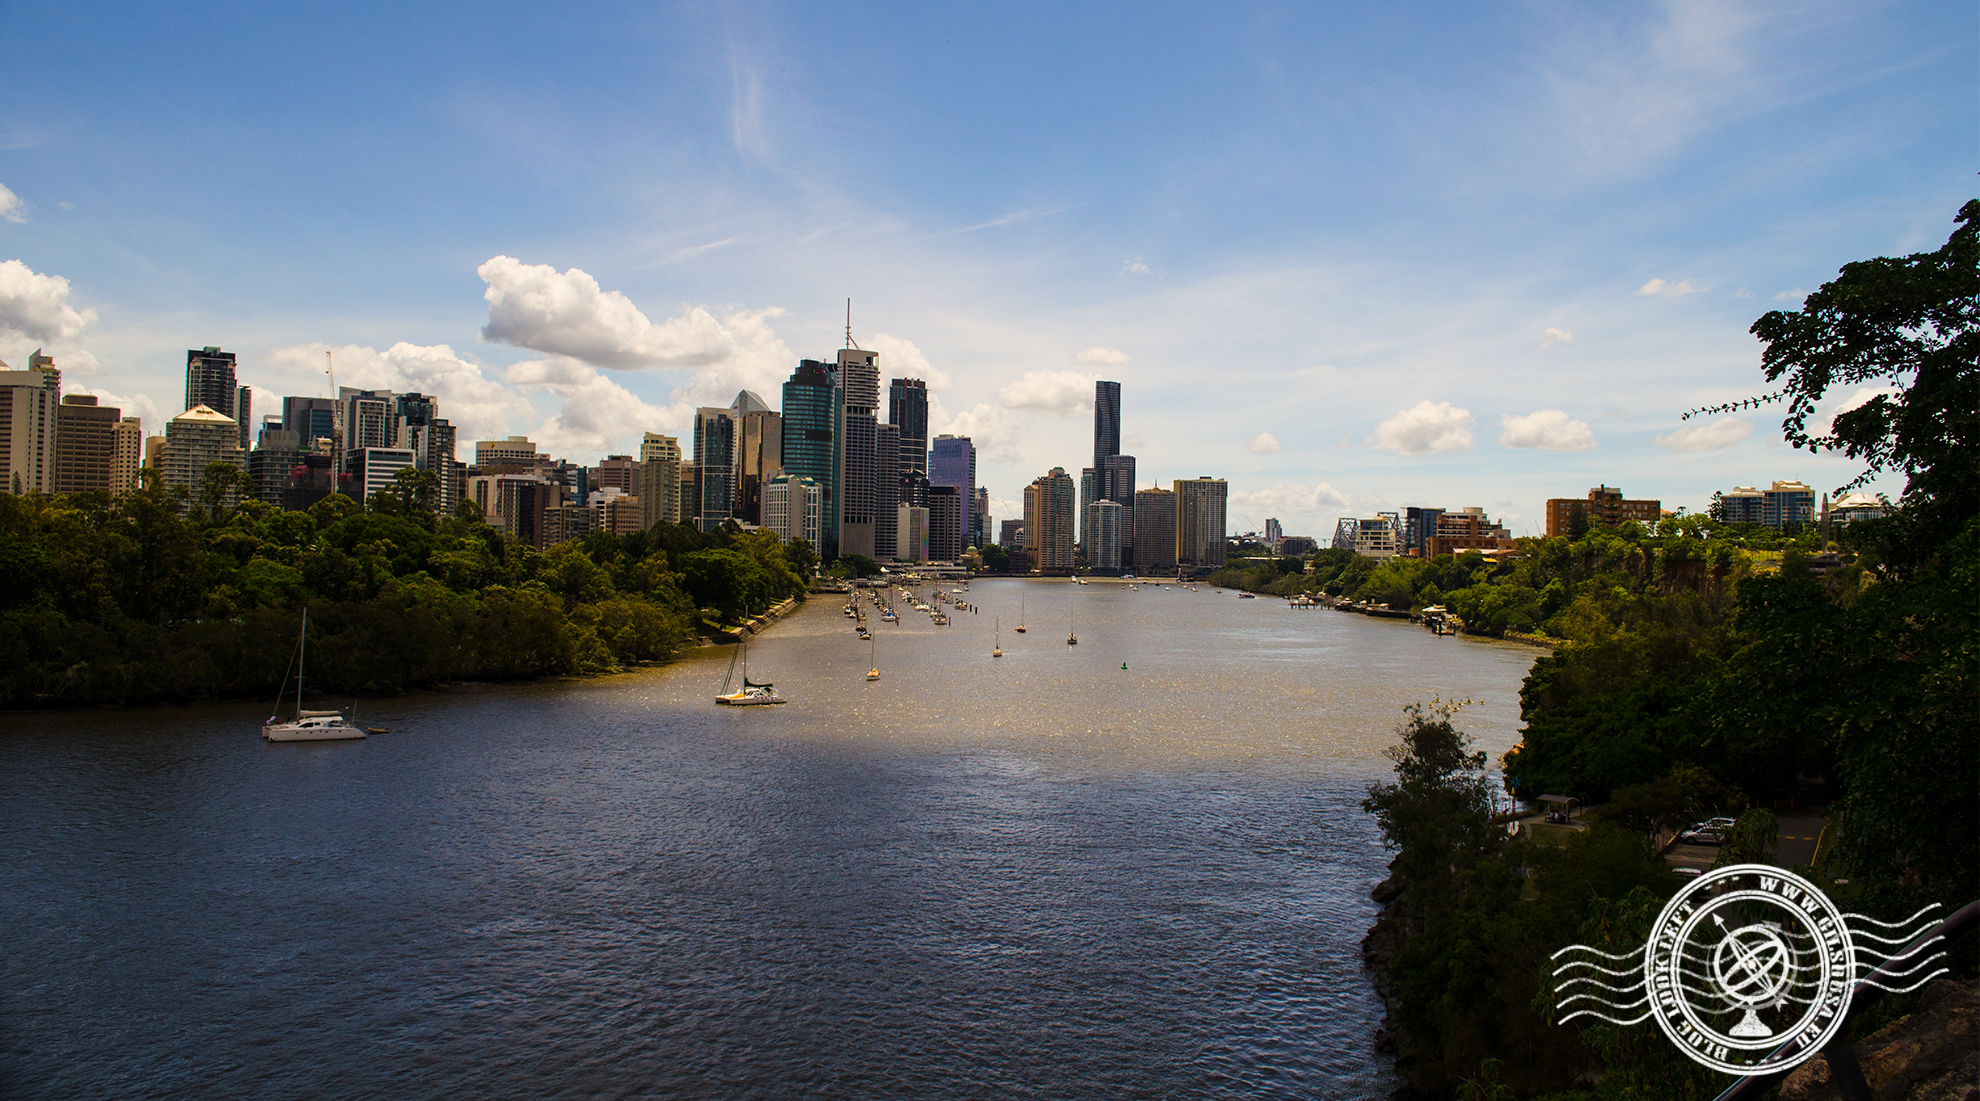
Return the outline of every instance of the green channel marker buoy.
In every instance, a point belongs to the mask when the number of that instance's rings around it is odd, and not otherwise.
[[[1124,670],[1128,669],[1127,663],[1124,662],[1121,668]]]

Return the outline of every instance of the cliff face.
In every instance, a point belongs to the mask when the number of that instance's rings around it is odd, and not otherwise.
[[[1980,1101],[1980,982],[1938,981],[1928,987],[1919,1009],[1852,1046],[1875,1101]],[[1780,1088],[1780,1101],[1843,1101],[1847,1097],[1836,1080],[1836,1069],[1820,1054],[1793,1073]]]

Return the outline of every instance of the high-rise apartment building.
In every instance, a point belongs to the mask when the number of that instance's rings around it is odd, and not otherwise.
[[[928,471],[929,426],[928,421],[928,395],[924,381],[919,379],[892,379],[889,384],[888,401],[888,421],[899,428],[899,454],[900,474],[910,469]]]
[[[876,468],[878,475],[876,486],[875,531],[876,549],[880,557],[891,557],[898,541],[898,509],[901,486],[899,477],[888,473],[899,469],[900,426],[890,423],[878,423],[876,427]]]
[[[197,500],[204,484],[206,468],[212,463],[223,462],[239,467],[244,466],[245,454],[239,445],[239,429],[231,418],[203,405],[196,405],[169,421],[159,466],[161,483],[168,487],[185,487]],[[237,496],[230,492],[226,502],[232,504]]]
[[[1174,576],[1177,571],[1176,536],[1177,520],[1175,491],[1158,488],[1136,490],[1135,497],[1134,569],[1144,577]]]
[[[338,431],[337,400],[332,398],[290,396],[283,399],[282,412],[282,427],[288,431],[296,433],[303,448],[313,450],[314,441],[321,439],[334,439]]]
[[[1125,568],[1134,564],[1132,552],[1136,469],[1134,456],[1121,454],[1121,383],[1103,380],[1096,382],[1095,406],[1093,481],[1090,502],[1113,501],[1124,510],[1113,530],[1114,547],[1096,548],[1091,538],[1082,535],[1089,563],[1103,558]]]
[[[1176,554],[1179,568],[1199,573],[1208,572],[1224,565],[1227,559],[1227,482],[1223,479],[1204,476],[1197,479],[1175,480],[1171,485],[1176,497]]]
[[[1079,481],[1077,544],[1083,546],[1088,537],[1091,507],[1097,499],[1098,478],[1096,469],[1091,467],[1082,468]]]
[[[1436,521],[1436,529],[1425,550],[1427,556],[1433,558],[1446,554],[1455,555],[1473,551],[1494,555],[1512,552],[1517,546],[1508,529],[1491,521],[1482,507],[1470,506],[1458,510],[1441,512]]]
[[[1811,487],[1798,481],[1777,481],[1763,494],[1762,523],[1779,530],[1811,524],[1815,521],[1815,494]]]
[[[55,492],[74,493],[88,491],[110,491],[121,412],[117,407],[99,406],[96,396],[73,394],[64,396],[57,407]]]
[[[33,492],[55,492],[58,449],[57,437],[60,399],[60,375],[52,359],[37,351],[29,357],[28,370],[14,371],[0,361],[0,472],[5,478],[5,491],[18,495]]]
[[[836,410],[838,405],[838,379],[835,371],[819,360],[803,360],[783,387],[782,432],[783,467],[786,473],[811,478],[822,493],[821,541],[816,546],[822,559],[828,560],[838,555],[837,525],[839,510],[837,483],[838,458]]]
[[[1100,500],[1093,504],[1089,515],[1088,566],[1095,570],[1106,573],[1118,573],[1122,568],[1120,556],[1122,519],[1124,511],[1119,503],[1111,500]]]
[[[138,472],[141,466],[144,442],[141,419],[137,417],[123,417],[116,427],[110,489],[112,495],[122,495],[138,487]]]
[[[880,400],[878,353],[850,347],[837,351],[840,406],[838,421],[840,511],[838,535],[840,555],[861,555],[872,558],[877,552],[874,542],[878,493],[877,423]]]
[[[640,489],[640,476],[639,463],[628,455],[608,455],[592,468],[589,483],[593,490],[616,489],[628,495],[637,495]]]
[[[1401,550],[1402,535],[1400,518],[1397,513],[1385,512],[1374,517],[1357,520],[1355,551],[1358,556],[1384,560],[1398,556]]]
[[[1437,533],[1437,522],[1445,510],[1437,508],[1413,507],[1403,509],[1402,553],[1420,558],[1430,557],[1429,546],[1431,540]]]
[[[955,518],[956,530],[952,533],[938,531],[931,539],[931,545],[946,547],[952,535],[957,549],[955,557],[959,557],[963,547],[970,545],[969,533],[972,525],[969,506],[976,500],[975,470],[976,454],[971,437],[943,434],[933,440],[928,473],[931,491],[937,486],[952,486],[960,493],[961,510]],[[931,504],[931,523],[938,524],[948,522],[945,516],[935,514]]]
[[[682,522],[680,492],[682,455],[677,438],[647,431],[643,436],[640,455],[640,479],[638,491],[641,503],[642,526],[648,531],[661,522],[677,524]]]
[[[257,438],[256,447],[246,455],[246,470],[255,484],[254,495],[259,500],[282,508],[293,470],[302,462],[303,449],[299,434],[286,428],[282,416],[263,417],[263,424]]]
[[[1074,567],[1073,540],[1076,506],[1076,489],[1074,481],[1062,468],[1055,467],[1046,475],[1036,479],[1025,488],[1025,525],[1027,548],[1038,570],[1054,573],[1069,573]]]
[[[705,532],[717,530],[733,516],[732,507],[734,501],[736,424],[728,408],[702,407],[697,410],[694,432],[694,453],[699,483],[699,510],[696,521],[697,528]]]
[[[1620,489],[1604,485],[1591,488],[1585,499],[1548,499],[1546,506],[1546,532],[1549,537],[1569,535],[1575,512],[1580,512],[1588,526],[1616,526],[1625,522],[1634,521],[1653,526],[1661,519],[1661,504],[1659,500],[1625,500]]]
[[[970,545],[976,547],[988,546],[991,541],[990,532],[992,521],[989,511],[989,500],[987,487],[979,484],[976,489],[976,497],[972,504]]]
[[[730,414],[735,423],[736,479],[735,515],[745,523],[761,524],[761,491],[769,479],[782,471],[782,419],[754,391],[739,391],[731,406]]]
[[[473,466],[481,468],[505,466],[534,467],[548,458],[538,454],[535,444],[524,436],[510,436],[500,441],[476,441]]]
[[[238,384],[236,354],[222,351],[219,347],[210,346],[197,350],[188,350],[184,402],[185,409],[189,410],[202,404],[215,412],[237,420],[235,412],[241,389]]]

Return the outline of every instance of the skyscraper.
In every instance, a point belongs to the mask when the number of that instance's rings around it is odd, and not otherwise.
[[[879,557],[892,556],[898,540],[898,512],[900,480],[894,473],[901,466],[899,426],[891,423],[876,424],[876,466],[875,545]]]
[[[702,407],[697,410],[694,434],[694,457],[699,484],[699,510],[696,521],[697,528],[705,532],[719,529],[723,522],[733,517],[732,504],[734,499],[736,424],[728,408]]]
[[[925,383],[918,379],[892,379],[889,384],[888,407],[888,421],[900,429],[900,472],[905,473],[909,469],[928,470],[929,427],[928,422],[928,397]]]
[[[851,347],[837,352],[840,405],[838,421],[840,512],[838,536],[840,555],[861,555],[872,559],[877,551],[874,541],[878,500],[877,415],[880,399],[878,353]]]
[[[947,541],[952,535],[958,548],[970,546],[971,508],[976,498],[975,473],[975,451],[971,437],[942,434],[933,442],[929,463],[929,481],[931,486],[954,486],[961,496],[961,510],[955,518],[956,529],[952,534],[933,527],[931,537],[931,547],[948,545]],[[935,512],[931,504],[931,526],[947,521]]]
[[[96,396],[73,394],[64,396],[57,408],[55,492],[110,491],[117,432],[122,413],[117,407],[99,406]]]
[[[781,474],[771,478],[763,490],[763,527],[787,542],[801,537],[816,548],[820,535],[823,490],[812,478],[788,474]]]
[[[963,495],[957,486],[932,483],[929,487],[927,533],[928,558],[933,561],[953,562],[959,560],[965,545],[962,540]]]
[[[207,465],[216,462],[224,462],[239,467],[244,465],[245,454],[238,444],[238,427],[232,419],[203,405],[196,405],[169,421],[161,461],[161,480],[164,485],[185,487],[197,498],[203,486]],[[229,492],[228,504],[238,498]]]
[[[1089,518],[1090,528],[1088,566],[1098,571],[1113,573],[1120,571],[1121,526],[1124,509],[1117,501],[1103,500],[1094,503]]]
[[[1140,489],[1135,493],[1134,570],[1145,577],[1174,576],[1177,570],[1176,547],[1176,494],[1172,491],[1159,488]]]
[[[1176,552],[1179,568],[1205,573],[1222,566],[1227,558],[1227,482],[1204,476],[1197,479],[1177,480],[1172,483],[1176,497]]]
[[[989,546],[991,539],[990,531],[991,521],[987,487],[979,484],[976,489],[976,497],[971,509],[971,545],[977,547]]]
[[[1132,565],[1133,519],[1135,475],[1135,457],[1121,454],[1121,383],[1103,380],[1096,382],[1092,502],[1112,501],[1120,505],[1123,511],[1115,530],[1116,546],[1102,551],[1094,545],[1090,536],[1084,536],[1088,561],[1117,560],[1122,569]]]
[[[782,469],[782,431],[780,415],[770,409],[763,399],[753,392],[745,390],[737,394],[730,411],[736,426],[736,516],[747,523],[760,524],[762,487]]]
[[[822,491],[821,541],[816,548],[822,559],[829,560],[838,554],[839,496],[835,476],[837,470],[836,411],[838,400],[837,373],[819,360],[803,360],[783,387],[782,431],[784,472],[811,478]]]
[[[336,400],[331,398],[289,396],[282,400],[282,425],[286,430],[297,433],[301,445],[307,450],[318,438],[333,438],[337,430]]]
[[[640,479],[638,492],[640,497],[642,526],[649,531],[659,522],[681,523],[680,487],[682,454],[676,438],[648,431],[643,437],[640,454]]]
[[[122,417],[116,428],[110,489],[111,494],[121,495],[137,487],[143,448],[142,420],[137,417]]]
[[[188,350],[185,392],[185,409],[189,410],[199,405],[205,405],[211,410],[232,419],[240,395],[236,375],[236,356],[215,346],[209,346],[198,350]]]
[[[1025,490],[1025,524],[1027,547],[1040,571],[1064,573],[1073,569],[1073,534],[1076,490],[1073,479],[1061,468],[1055,467],[1046,475],[1034,480]]]
[[[246,455],[246,470],[255,483],[254,496],[265,503],[281,507],[284,493],[289,487],[292,472],[301,462],[303,449],[298,435],[284,427],[283,418],[278,416],[264,417],[255,448]]]
[[[18,495],[36,491],[55,492],[58,446],[57,438],[60,396],[60,374],[50,358],[37,351],[29,357],[28,370],[14,371],[0,361],[0,475],[5,475],[4,491]]]
[[[1095,459],[1121,454],[1121,383],[1112,381],[1096,381],[1094,451]]]

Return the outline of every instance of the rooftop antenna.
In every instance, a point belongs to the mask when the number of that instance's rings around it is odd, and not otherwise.
[[[331,349],[325,348],[326,360],[326,370],[330,383],[330,397],[334,400],[337,395],[336,385],[334,379],[334,362]]]
[[[847,298],[846,347],[856,350],[861,350],[854,340],[852,333],[852,328],[850,323],[851,299]]]

